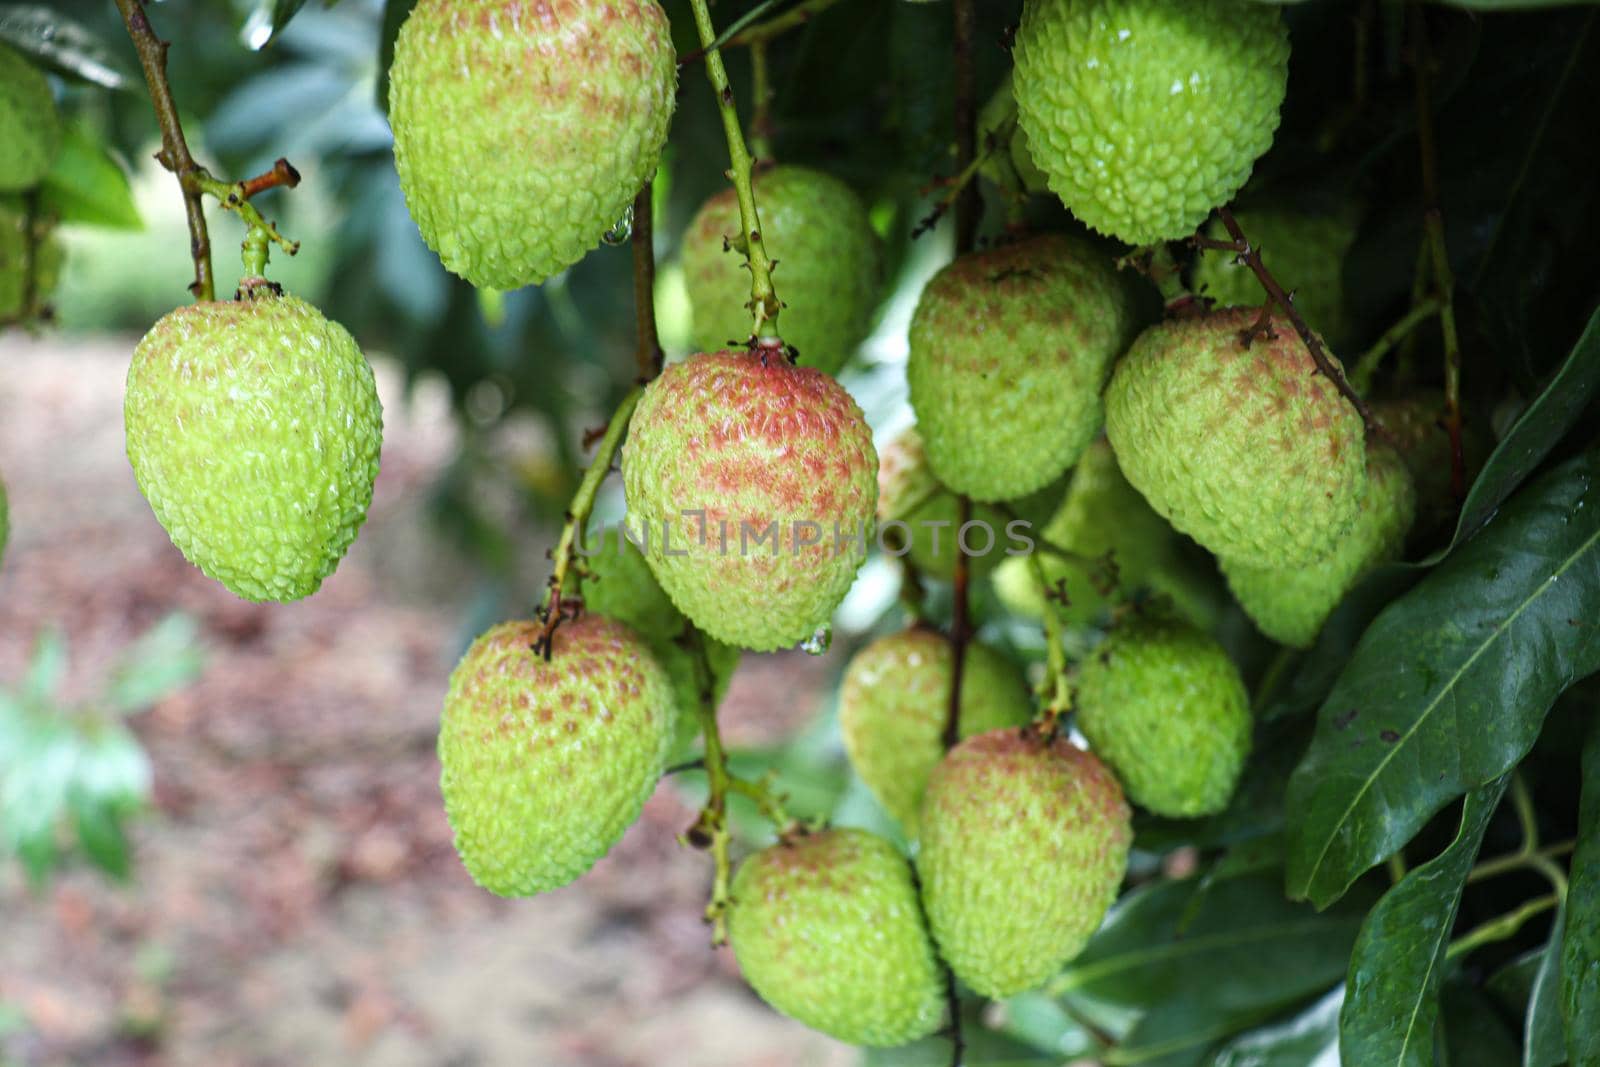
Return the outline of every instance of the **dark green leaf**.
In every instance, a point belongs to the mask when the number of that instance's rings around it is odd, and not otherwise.
[[[418,0],[386,0],[380,32],[379,45],[379,74],[376,91],[378,108],[386,115],[388,111],[389,72],[394,58],[395,42],[400,28]]]
[[[118,53],[109,48],[82,25],[51,7],[30,4],[0,6],[0,38],[60,73],[111,89],[125,89],[135,76]]]
[[[1288,890],[1323,906],[1338,898],[1360,874],[1404,844],[1448,801],[1501,775],[1528,752],[1552,703],[1568,685],[1600,667],[1600,493],[1600,452],[1573,458],[1521,493],[1483,531],[1381,614],[1368,630],[1319,714],[1317,733],[1288,787]]]
[[[1031,992],[1004,1000],[1001,1032],[1042,1052],[1070,1060],[1090,1056],[1099,1048],[1090,1032],[1069,1014],[1058,1001],[1042,993]]]
[[[1350,1063],[1426,1067],[1433,1063],[1433,1037],[1449,941],[1467,876],[1477,855],[1489,821],[1510,781],[1505,777],[1467,795],[1456,840],[1436,858],[1412,870],[1385,894],[1364,922],[1350,962],[1345,1003],[1340,1014],[1341,1049]]]
[[[984,1028],[974,1013],[965,1016],[964,1033],[968,1044],[963,1067],[1036,1067],[1058,1064],[1060,1060]],[[950,1067],[952,1047],[949,1038],[933,1037],[897,1048],[864,1050],[859,1067]]]
[[[1516,1036],[1501,1020],[1492,1002],[1474,987],[1461,980],[1452,980],[1446,983],[1442,997],[1445,1046],[1449,1052],[1447,1061],[1443,1050],[1436,1061],[1441,1064],[1448,1063],[1449,1067],[1505,1067],[1518,1062],[1521,1050]]]
[[[1571,863],[1562,960],[1562,1008],[1566,1026],[1569,1058],[1573,1064],[1600,1062],[1600,723],[1596,724],[1583,751],[1583,779],[1576,850]]]
[[[1562,1012],[1562,983],[1561,979],[1564,914],[1558,910],[1547,945],[1542,954],[1530,994],[1524,1029],[1524,1067],[1554,1067],[1567,1062],[1566,1043]]]
[[[246,21],[241,35],[245,45],[253,50],[260,50],[271,45],[305,4],[307,0],[258,0],[257,4]]]
[[[1338,1022],[1344,991],[1342,986],[1333,990],[1290,1019],[1265,1026],[1238,1036],[1212,1054],[1207,1067],[1339,1067]]]
[[[134,201],[128,178],[122,166],[91,128],[81,122],[68,125],[58,157],[40,184],[41,204],[45,212],[66,223],[79,223],[111,229],[138,230],[144,225]]]
[[[130,870],[129,847],[117,814],[103,804],[85,799],[73,803],[72,814],[79,842],[90,861],[107,874],[119,879],[126,878]]]

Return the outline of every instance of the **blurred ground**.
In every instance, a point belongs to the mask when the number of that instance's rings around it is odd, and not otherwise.
[[[80,698],[119,648],[160,617],[179,609],[201,621],[210,654],[202,680],[135,721],[155,768],[156,810],[138,825],[136,880],[121,888],[83,870],[67,874],[42,896],[27,891],[14,864],[0,862],[0,1003],[22,1011],[21,1032],[0,1040],[0,1057],[28,1067],[289,1067],[634,1067],[843,1067],[854,1054],[766,1010],[735,978],[730,954],[711,951],[699,916],[709,875],[705,857],[675,844],[692,813],[664,788],[620,846],[576,886],[530,901],[502,902],[473,887],[453,855],[438,793],[433,730],[448,670],[458,650],[464,605],[467,567],[428,538],[419,498],[453,450],[453,427],[438,396],[400,401],[396,376],[378,367],[387,425],[382,471],[369,524],[339,571],[314,598],[288,607],[240,603],[181,560],[138,493],[122,451],[121,388],[132,339],[64,344],[0,338],[0,465],[10,491],[13,536],[0,577],[0,678],[15,678],[40,627],[54,622],[69,633]],[[800,656],[747,658],[725,709],[735,741],[774,738],[814,712],[831,663]],[[530,566],[542,568],[542,545],[529,549]]]

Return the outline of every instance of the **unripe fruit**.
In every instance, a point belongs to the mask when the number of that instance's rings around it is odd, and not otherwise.
[[[28,212],[9,198],[0,198],[0,325],[33,317],[54,290],[59,278],[63,258],[61,247],[47,223],[35,222],[32,237],[31,262]]]
[[[1014,92],[1032,157],[1068,209],[1091,228],[1137,246],[1191,235],[1214,207],[1229,200],[1249,177],[1255,161],[1272,143],[1287,82],[1288,37],[1275,6],[1240,0],[1027,0],[1016,36]]]
[[[932,470],[944,486],[985,502],[1027,495],[1052,481],[1074,462],[1100,429],[1103,414],[1100,394],[1110,365],[1129,340],[1132,324],[1131,304],[1109,258],[1088,245],[1057,234],[959,257],[935,276],[922,293],[911,326],[907,374],[910,396]]]
[[[929,775],[944,755],[942,740],[947,713],[953,661],[951,645],[943,635],[929,629],[915,628],[880,638],[857,653],[846,669],[839,698],[840,725],[845,746],[856,772],[889,814],[899,822],[909,839],[918,837],[920,805]],[[959,728],[960,737],[1027,723],[1032,716],[1032,698],[1022,674],[1008,659],[985,645],[974,643],[965,647]]]
[[[529,620],[493,626],[471,645],[451,675],[438,738],[442,792],[457,851],[474,881],[501,896],[526,896],[568,884],[593,866],[635,821],[662,774],[675,716],[670,680],[640,637],[621,623],[587,613],[555,631],[549,663],[531,648],[542,628]]]
[[[960,979],[983,996],[998,998],[1022,992],[1048,979],[1077,954],[1101,922],[1125,874],[1131,838],[1130,813],[1114,776],[1092,755],[1059,738],[1049,743],[1032,730],[1001,730],[975,736],[954,747],[930,778],[923,808],[919,868],[928,923],[942,955]]]
[[[1343,261],[1356,235],[1354,213],[1322,214],[1270,209],[1257,212],[1237,212],[1235,218],[1252,245],[1259,249],[1263,263],[1285,290],[1292,291],[1294,303],[1310,327],[1333,339],[1343,338],[1349,330],[1343,282]],[[1221,307],[1260,305],[1267,299],[1255,274],[1231,252],[1208,250],[1197,259],[1191,287]],[[1219,220],[1206,228],[1207,237],[1224,242],[1232,239]]]
[[[1447,408],[1443,390],[1425,389],[1373,403],[1371,412],[1399,453],[1413,479],[1416,501],[1416,534],[1422,537],[1455,523],[1461,504],[1452,490],[1452,447],[1447,424]],[[1462,432],[1464,485],[1471,486],[1487,459],[1494,443],[1480,426],[1467,421]]]
[[[581,259],[620,220],[656,168],[674,105],[676,65],[667,19],[657,0],[548,0],[530,5],[518,0],[420,0],[399,30],[390,75],[389,103],[396,166],[408,206],[423,236],[448,269],[477,286],[505,290],[543,281]]]
[[[1146,617],[1118,626],[1082,665],[1077,683],[1077,724],[1095,752],[1113,768],[1131,800],[1156,814],[1183,819],[1222,811],[1231,798],[1251,745],[1252,721],[1248,696],[1235,664],[1212,638],[1185,622]]]
[[[1170,320],[1145,331],[1117,366],[1106,392],[1107,433],[1123,472],[1160,515],[1218,556],[1261,566],[1290,567],[1310,564],[1326,555],[1354,521],[1366,487],[1364,429],[1358,412],[1320,372],[1292,325],[1279,314],[1270,320],[1270,336],[1257,337],[1247,346],[1241,337],[1257,320],[1256,308],[1233,308],[1194,318]]]
[[[944,981],[925,927],[910,866],[888,841],[862,830],[838,829],[819,833],[795,835],[748,858],[733,879],[728,925],[730,940],[744,977],[764,1000],[786,1016],[848,1043],[881,1047],[901,1045],[933,1033],[945,1015]]]
[[[797,351],[796,363],[832,374],[838,371],[868,333],[882,281],[880,250],[865,207],[849,186],[829,175],[806,167],[780,166],[756,175],[754,186],[764,244],[777,263],[773,279],[783,304],[780,325],[784,340]],[[745,343],[751,335],[751,276],[742,254],[730,244],[739,238],[742,224],[735,192],[730,188],[707,200],[684,234],[682,260],[692,309],[694,342],[706,350]]]
[[[658,662],[670,676],[679,720],[672,752],[680,752],[693,744],[700,724],[696,711],[704,694],[695,652],[681,640],[689,624],[658,585],[641,552],[618,531],[583,560],[586,572],[579,588],[586,609],[627,625],[649,644]],[[702,637],[710,678],[712,703],[721,703],[740,659],[740,650],[716,640]]]
[[[43,73],[12,48],[0,42],[0,147],[0,191],[19,191],[35,185],[45,176],[59,151],[62,133],[52,94]]]
[[[309,304],[255,278],[244,283],[239,299],[182,306],[160,319],[138,344],[129,370],[125,399],[126,447],[138,485],[173,542],[192,563],[245,600],[291,601],[311,594],[336,567],[364,522],[379,464],[383,418],[371,368],[349,333]]]
[[[1207,583],[1182,557],[1180,538],[1123,477],[1108,442],[1097,438],[1071,473],[1068,488],[1056,511],[1043,526],[1032,531],[1036,554],[1048,585],[1065,593],[1065,603],[1052,599],[1049,603],[1068,626],[1084,626],[1096,620],[1108,607],[1104,569],[1098,562],[1110,555],[1119,587],[1129,590],[1145,588],[1170,597],[1180,613],[1197,622],[1209,621],[1217,610]],[[994,583],[998,596],[1010,611],[1033,618],[1041,618],[1046,602],[1031,557],[1007,558],[995,572]],[[1087,564],[1062,557],[1058,549],[1078,554]]]
[[[1399,555],[1414,518],[1416,499],[1411,477],[1399,455],[1385,444],[1368,447],[1368,487],[1358,517],[1327,557],[1309,566],[1283,569],[1254,567],[1222,560],[1220,564],[1237,601],[1264,634],[1285,645],[1303,648],[1311,646],[1324,622],[1355,583],[1372,568]]]
[[[893,538],[904,543],[905,553],[919,571],[947,580],[952,579],[960,549],[960,509],[958,497],[939,483],[928,464],[922,439],[914,426],[904,430],[880,453],[877,512],[879,535],[887,546]],[[987,574],[1004,558],[1009,542],[1006,535],[1007,516],[995,509],[982,504],[972,506],[969,521],[985,524],[993,537],[974,528],[967,540],[971,575]]]
[[[727,643],[762,651],[797,644],[827,625],[864,559],[876,501],[877,458],[863,414],[846,391],[822,371],[795,367],[779,354],[719,353],[698,355],[670,367],[647,388],[631,421],[622,463],[629,522],[656,577],[675,605],[703,631]]]
[[[988,157],[980,166],[980,173],[1003,188],[1029,193],[1042,193],[1048,190],[1046,175],[1034,164],[1029,151],[1027,136],[1016,120],[1017,110],[1013,92],[1013,77],[1009,72],[978,115],[978,148],[980,152],[988,151]],[[990,149],[989,138],[1006,137],[1005,141]],[[1009,135],[1004,129],[1009,122]]]

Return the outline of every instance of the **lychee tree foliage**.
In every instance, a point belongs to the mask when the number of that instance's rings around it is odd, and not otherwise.
[[[327,13],[268,0],[244,24],[250,58],[138,0],[75,0],[62,12],[0,6],[0,130],[8,140],[1,185],[0,293],[30,322],[44,309],[51,224],[81,220],[122,178],[105,144],[141,147],[156,128],[191,222],[194,304],[169,311],[131,354],[128,458],[156,516],[196,566],[248,599],[288,601],[313,593],[359,533],[376,475],[382,420],[363,346],[441,370],[480,425],[482,389],[550,419],[568,467],[539,491],[561,523],[543,595],[472,641],[448,682],[439,737],[443,800],[466,871],[489,892],[525,897],[572,882],[610,849],[663,777],[702,806],[681,840],[708,853],[708,940],[729,945],[756,995],[798,1022],[867,1048],[865,1063],[1371,1064],[1600,1062],[1600,645],[1600,321],[1591,100],[1600,89],[1600,11],[1585,3],[1260,3],[1244,0],[465,0],[345,0],[335,11],[377,31],[378,94],[350,135],[306,136],[307,105],[281,88],[316,71],[348,95],[350,48],[284,53]],[[795,742],[759,753],[726,748],[716,707],[739,657],[827,646],[841,603],[897,579],[839,664],[837,711]],[[341,211],[325,291],[290,293],[270,278],[269,251],[297,251],[254,199],[300,179],[278,149],[313,153]],[[665,361],[655,300],[681,262],[696,353]],[[208,198],[245,224],[240,279],[212,264]],[[227,91],[201,143],[243,181],[220,177],[191,153],[183,120]],[[617,465],[634,546],[598,544]],[[905,344],[905,367],[858,351],[878,315],[875,354]],[[481,530],[455,481],[444,509]],[[907,395],[915,430],[883,415]],[[394,146],[370,132],[386,107]]]

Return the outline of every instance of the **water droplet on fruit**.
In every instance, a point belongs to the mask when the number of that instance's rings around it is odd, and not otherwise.
[[[615,246],[625,244],[631,237],[634,214],[633,206],[629,205],[620,219],[602,236],[602,240],[605,244]]]
[[[816,656],[824,654],[831,645],[832,631],[830,626],[823,626],[801,644],[801,649],[807,654]]]

